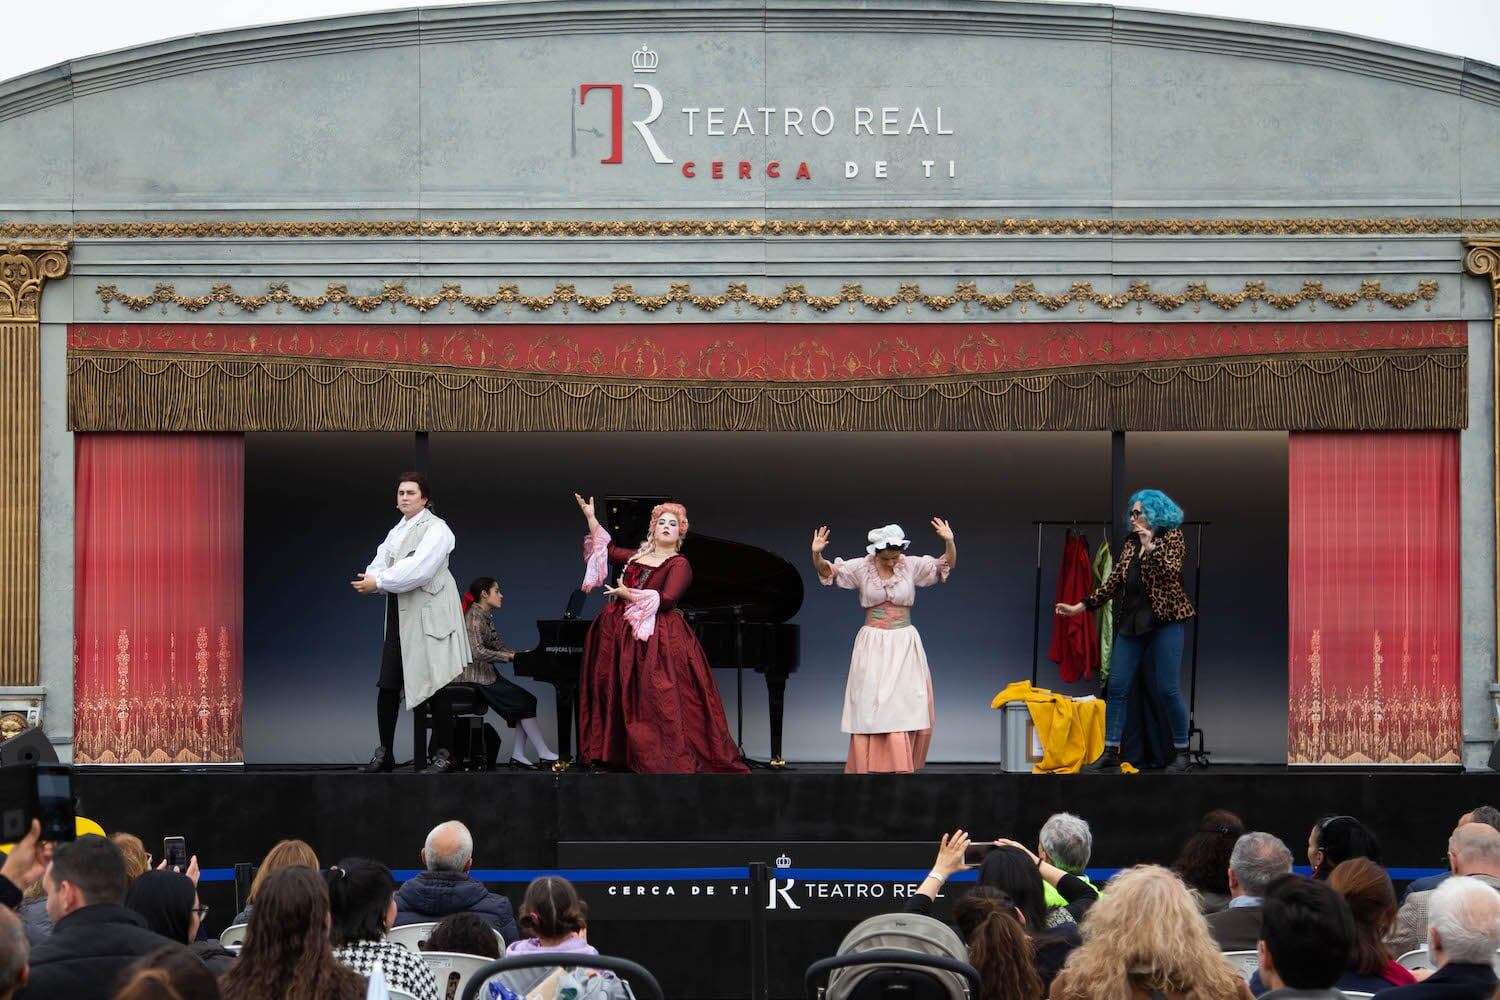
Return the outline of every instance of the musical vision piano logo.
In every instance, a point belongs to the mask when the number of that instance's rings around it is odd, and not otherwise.
[[[658,74],[662,66],[661,54],[644,43],[630,58],[633,83],[628,88],[622,83],[591,82],[578,84],[570,109],[573,131],[570,152],[577,157],[579,133],[609,139],[608,153],[598,161],[604,165],[623,165],[627,135],[626,103],[628,95],[633,110],[644,104],[645,114],[627,121],[654,164],[676,166],[682,178],[715,180],[764,178],[768,180],[810,181],[813,174],[806,159],[793,164],[774,160],[733,160],[712,154],[709,139],[740,137],[829,137],[843,121],[854,137],[931,137],[936,144],[955,133],[945,122],[943,107],[858,106],[844,119],[830,105],[735,108],[697,103],[678,108],[677,117],[662,121],[667,101],[654,81],[640,79]],[[924,178],[956,177],[956,161],[929,158],[910,163],[907,170]],[[603,103],[595,92],[606,94],[609,118],[608,133],[592,125],[580,127],[580,115],[592,124],[598,117],[585,111]],[[899,169],[901,162],[876,158],[862,175],[880,181],[892,175],[893,164]],[[696,160],[670,156],[660,137],[675,135],[669,142],[692,142]],[[860,160],[845,160],[842,177],[849,180],[862,176]]]

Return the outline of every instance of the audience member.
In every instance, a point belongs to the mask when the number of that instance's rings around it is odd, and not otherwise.
[[[437,921],[452,913],[468,911],[478,913],[510,943],[520,937],[510,901],[503,895],[491,892],[485,885],[468,874],[473,864],[473,841],[471,833],[462,822],[447,821],[434,828],[428,835],[421,857],[425,870],[403,884],[397,893],[397,925]]]
[[[1265,832],[1249,832],[1237,839],[1229,857],[1227,876],[1230,899],[1226,909],[1206,915],[1206,923],[1222,951],[1253,951],[1259,939],[1264,894],[1267,886],[1277,877],[1292,872],[1292,857],[1290,851],[1279,838]]]
[[[1260,968],[1258,976],[1270,990],[1262,994],[1260,1000],[1336,1000],[1344,995],[1333,987],[1344,972],[1356,940],[1355,922],[1344,899],[1330,886],[1302,876],[1284,874],[1268,886],[1263,902],[1261,939],[1258,946]]]
[[[954,923],[967,947],[970,964],[979,972],[983,986],[981,996],[1019,1000],[1042,1000],[1044,989],[1032,955],[1032,946],[1021,923],[1020,914],[1009,896],[988,886],[973,887],[954,904]]]
[[[56,846],[46,872],[47,908],[54,927],[50,937],[31,952],[31,973],[23,996],[43,1000],[66,997],[70,1000],[108,1000],[122,970],[139,957],[171,942],[148,929],[137,914],[123,906],[127,885],[124,857],[118,847],[102,836],[88,835]]]
[[[1455,826],[1455,830],[1472,822],[1479,822],[1496,829],[1500,831],[1500,809],[1491,806],[1483,805],[1460,816]],[[1434,889],[1450,876],[1451,871],[1445,871],[1438,874],[1423,877],[1409,883],[1402,895],[1400,902],[1404,903],[1407,897],[1412,893]]]
[[[240,956],[221,979],[220,988],[224,1000],[366,1000],[367,982],[333,957],[331,949],[329,894],[321,874],[307,867],[288,866],[268,874],[258,887],[256,908],[251,917]]]
[[[1355,858],[1342,863],[1335,868],[1327,884],[1344,898],[1350,909],[1355,924],[1355,943],[1348,966],[1336,985],[1343,990],[1374,992],[1393,986],[1407,985],[1415,981],[1410,971],[1395,962],[1384,940],[1394,924],[1397,907],[1394,886],[1385,869],[1367,858]]]
[[[1376,862],[1380,862],[1380,847],[1374,833],[1353,816],[1334,815],[1321,818],[1310,831],[1308,847],[1308,859],[1315,879],[1326,880],[1337,865],[1354,857],[1367,857]]]
[[[7,907],[0,907],[0,1000],[12,1000],[25,985],[28,977],[28,958],[29,946],[24,928],[18,916]]]
[[[1500,894],[1488,884],[1473,877],[1455,874],[1432,892],[1427,908],[1430,923],[1427,934],[1429,953],[1438,970],[1424,981],[1383,991],[1378,995],[1383,1000],[1490,1000],[1500,985],[1493,968],[1496,952],[1500,947]]]
[[[195,957],[179,948],[171,947],[157,950],[145,956],[126,970],[123,984],[114,996],[114,1000],[220,1000],[221,994],[213,974]]]
[[[1449,839],[1448,859],[1450,868],[1455,875],[1472,877],[1496,889],[1500,889],[1500,832],[1486,824],[1468,823],[1455,829]],[[1397,955],[1422,947],[1427,935],[1429,919],[1428,911],[1434,890],[1411,893],[1398,912],[1394,928],[1386,939],[1390,949]]]
[[[232,925],[248,924],[258,890],[270,874],[285,867],[299,865],[316,871],[322,868],[317,855],[306,842],[296,839],[285,839],[280,841],[267,853],[257,870],[248,892],[245,907],[231,920]]]
[[[1248,985],[1219,953],[1191,891],[1172,872],[1159,866],[1140,866],[1126,870],[1111,881],[1083,924],[1083,944],[1070,955],[1064,968],[1051,985],[1050,1000],[1149,1000],[1157,996],[1170,1000],[1250,1000]]]
[[[359,974],[368,976],[378,963],[389,987],[411,993],[420,1000],[438,1000],[435,976],[419,955],[399,944],[385,940],[385,934],[394,925],[397,909],[394,880],[387,866],[368,859],[352,858],[324,871],[330,904],[334,956]]]
[[[557,876],[544,876],[532,881],[524,894],[519,923],[523,937],[507,946],[506,957],[544,953],[572,956],[598,954],[598,950],[587,942],[587,906],[567,879]],[[497,977],[499,983],[521,996],[527,995],[551,973],[551,968],[514,969]],[[607,975],[602,977],[601,984],[609,1000],[625,1000],[630,995],[622,982]]]
[[[47,897],[44,879],[38,878],[26,887],[22,901],[17,911],[21,919],[29,941],[33,947],[45,940],[51,934],[52,928],[51,918],[47,915]]]
[[[1066,899],[1054,884],[1044,876],[1044,895],[1048,907],[1066,906],[1075,919],[1081,921],[1087,910],[1098,897],[1099,891],[1085,873],[1092,851],[1092,831],[1086,820],[1069,813],[1058,813],[1048,818],[1039,832],[1037,858],[1076,878],[1089,888],[1090,892],[1072,900]]]
[[[125,861],[127,880],[132,883],[142,874],[151,868],[152,855],[145,850],[141,839],[132,834],[124,832],[117,832],[109,835],[108,839],[120,849]]]
[[[427,951],[463,954],[498,960],[502,952],[501,941],[491,926],[478,914],[466,911],[449,915],[437,923],[426,941],[421,944],[422,950]]]
[[[235,955],[227,950],[216,940],[197,940],[200,926],[207,910],[199,901],[197,888],[187,876],[176,872],[162,870],[144,872],[131,886],[126,895],[125,905],[139,915],[151,930],[174,942],[189,945],[194,955],[216,976],[222,975],[235,960]]]
[[[1213,810],[1206,814],[1184,844],[1172,868],[1188,886],[1196,891],[1201,912],[1212,913],[1225,909],[1231,899],[1227,876],[1232,850],[1239,837],[1246,832],[1244,823],[1235,813],[1225,810]]]

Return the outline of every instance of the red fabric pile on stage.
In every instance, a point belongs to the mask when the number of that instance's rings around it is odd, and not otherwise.
[[[1457,432],[1424,433],[1291,433],[1289,448],[1290,511],[1289,564],[1290,687],[1288,758],[1290,763],[1457,763],[1461,758],[1460,702],[1459,445]]]
[[[244,443],[241,435],[175,434],[79,434],[75,454],[75,759],[80,763],[181,763],[242,761],[242,674]]]
[[[1054,615],[1049,658],[1059,665],[1061,680],[1071,683],[1094,676],[1101,664],[1101,652],[1096,623],[1092,612],[1068,617]],[[1066,537],[1056,596],[1056,603],[1076,604],[1093,591],[1093,574],[1090,554],[1085,537],[1070,532]]]

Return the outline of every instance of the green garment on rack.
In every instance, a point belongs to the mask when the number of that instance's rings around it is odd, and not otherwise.
[[[1099,677],[1101,686],[1108,677],[1114,636],[1113,621],[1113,601],[1105,601],[1094,613],[1100,647],[1100,666]],[[1107,537],[1098,548],[1093,561],[1094,586],[1096,590],[1108,579],[1113,570],[1113,562],[1109,542]]]

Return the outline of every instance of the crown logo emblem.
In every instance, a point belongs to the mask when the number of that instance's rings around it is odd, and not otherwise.
[[[638,73],[655,73],[659,64],[659,54],[649,49],[644,43],[641,49],[632,53],[631,61],[633,72]]]
[[[775,864],[778,869],[786,869],[791,867],[792,863],[791,859],[784,853],[775,859]]]

